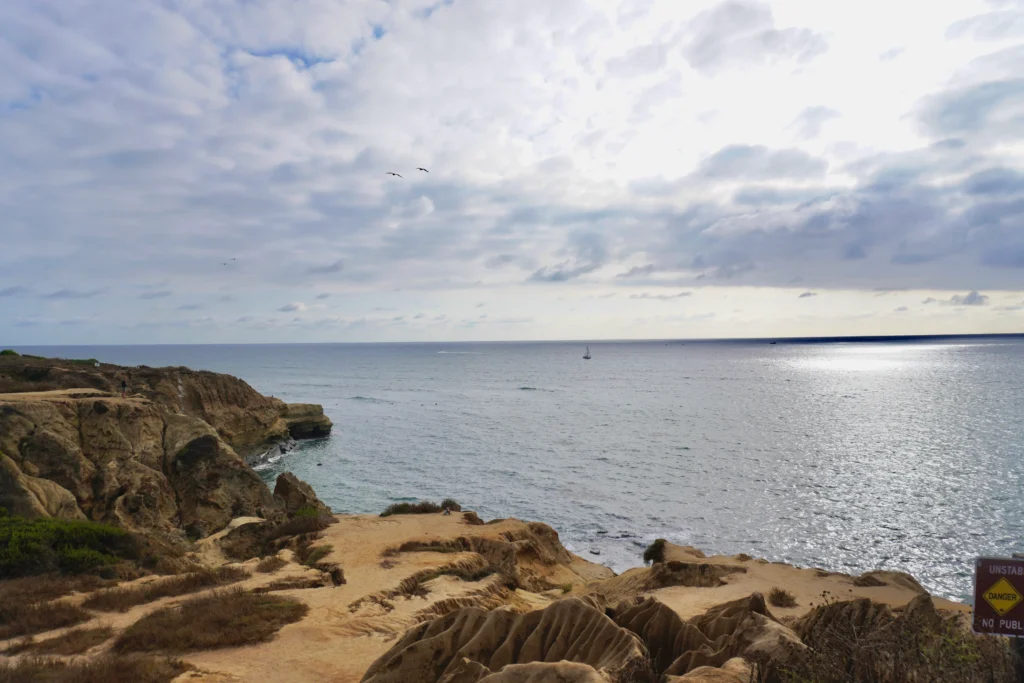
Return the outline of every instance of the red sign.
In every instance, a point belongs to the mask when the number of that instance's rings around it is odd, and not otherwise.
[[[978,558],[976,564],[973,630],[978,633],[1020,637],[1024,638],[1024,559],[994,558]]]

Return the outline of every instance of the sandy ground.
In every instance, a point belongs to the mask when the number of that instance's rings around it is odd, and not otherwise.
[[[429,593],[424,597],[381,597],[417,571],[464,560],[480,560],[474,553],[409,552],[383,557],[384,551],[411,540],[425,541],[475,537],[505,541],[504,533],[528,530],[527,524],[513,519],[482,526],[468,525],[460,514],[388,516],[340,516],[315,544],[333,547],[325,561],[341,565],[347,582],[342,586],[280,591],[306,603],[311,610],[302,621],[284,627],[272,641],[260,645],[187,654],[183,658],[199,669],[180,678],[189,681],[317,682],[352,683],[359,681],[370,664],[392,646],[396,638],[417,623],[431,617],[434,606],[453,599],[487,608],[504,607],[520,611],[539,609],[564,596],[563,589],[500,592],[497,576],[470,583],[445,575],[426,583]],[[770,607],[781,620],[789,621],[821,603],[823,590],[835,598],[866,597],[900,608],[917,595],[914,584],[898,575],[878,575],[887,585],[857,588],[851,577],[741,557],[703,557],[697,550],[667,545],[666,561],[738,566],[746,570],[725,576],[725,584],[714,588],[668,587],[648,592],[687,619],[726,601],[781,587],[794,594],[798,606],[787,609]],[[616,577],[608,569],[571,555],[568,564],[548,565],[521,554],[518,565],[556,586],[572,585],[571,595],[603,594],[611,601],[638,595],[650,570],[640,567]],[[107,624],[119,631],[151,611],[188,599],[196,594],[141,605],[124,614],[99,614],[88,626]],[[239,584],[250,589],[282,578],[319,576],[319,572],[291,562],[274,574],[258,574]],[[214,536],[197,544],[196,557],[213,566],[226,562]],[[935,598],[937,608],[968,612],[966,606]],[[101,653],[109,643],[90,650],[89,657]],[[238,519],[235,526],[257,520]],[[40,640],[59,633],[55,632],[35,637]],[[242,564],[252,569],[256,559]],[[282,551],[282,557],[291,558],[290,551]],[[161,580],[150,576],[139,581]]]

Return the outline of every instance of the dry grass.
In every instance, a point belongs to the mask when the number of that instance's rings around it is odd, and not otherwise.
[[[130,626],[114,643],[113,650],[120,653],[158,651],[176,653],[210,649],[241,646],[269,640],[280,628],[304,618],[309,608],[299,601],[282,596],[260,595],[235,589],[191,599],[178,606],[155,611]]]
[[[255,570],[259,573],[266,573],[264,574],[274,573],[284,566],[288,564],[286,561],[275,555],[266,557],[257,564]]]
[[[68,595],[74,592],[88,592],[115,585],[116,582],[102,579],[93,575],[70,576],[63,576],[56,574],[45,575],[0,581],[0,605],[8,605],[14,602],[25,604],[30,604],[51,600]]]
[[[768,596],[768,601],[771,605],[782,608],[789,608],[796,607],[797,603],[793,594],[786,590],[778,587],[771,589]]]
[[[382,595],[387,598],[403,597],[407,598],[416,597],[424,597],[430,593],[425,584],[430,581],[441,576],[453,576],[463,581],[474,582],[500,572],[498,568],[492,565],[482,566],[475,566],[471,563],[458,562],[447,565],[423,570],[403,580],[396,589],[389,590]]]
[[[28,652],[34,655],[62,655],[67,656],[81,654],[109,639],[114,631],[108,626],[93,628],[80,628],[69,631],[60,636],[41,641],[36,641],[30,638],[10,647],[3,654],[11,656]]]
[[[148,603],[158,599],[188,594],[212,587],[233,583],[250,577],[249,572],[237,567],[226,566],[215,569],[207,569],[183,575],[167,580],[152,582],[142,586],[122,589],[118,588],[95,593],[84,601],[83,607],[104,612],[125,612],[136,605]]]
[[[306,546],[300,547],[296,555],[297,559],[304,565],[312,567],[317,567],[323,559],[327,557],[333,550],[333,546],[329,545],[323,545],[315,547]]]
[[[80,607],[62,602],[47,602],[31,604],[12,602],[0,604],[0,639],[5,639],[44,632],[76,625],[89,620],[92,616]]]
[[[380,568],[386,570],[392,569],[398,564],[395,560],[389,559],[383,559],[379,564]]]
[[[862,681],[874,683],[902,683],[908,681],[935,683],[1011,683],[1016,680],[1014,670],[1016,660],[1006,640],[974,635],[954,618],[944,618],[936,614],[920,616],[905,614],[896,618],[883,614],[872,621],[857,617],[867,613],[869,601],[835,602],[826,596],[825,603],[804,617],[795,627],[808,649],[795,661],[769,672],[762,666],[757,667],[758,680],[791,683],[848,683]]]
[[[16,664],[0,664],[0,683],[24,683],[30,681],[42,683],[168,683],[192,667],[179,660],[164,658],[105,656],[94,660],[69,662],[47,658],[24,658]]]

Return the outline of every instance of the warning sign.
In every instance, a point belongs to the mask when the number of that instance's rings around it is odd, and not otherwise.
[[[984,592],[983,597],[993,608],[1000,616],[1005,615],[1017,605],[1024,597],[1005,578],[1001,578],[990,588]]]
[[[1024,637],[1024,559],[992,558],[979,558],[976,563],[973,629],[978,633]]]

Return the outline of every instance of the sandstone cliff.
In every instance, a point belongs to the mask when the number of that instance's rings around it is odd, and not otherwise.
[[[285,511],[286,500],[276,498],[240,455],[276,442],[329,434],[332,425],[318,406],[292,406],[260,394],[236,377],[181,368],[127,368],[27,358],[0,359],[0,387],[22,389],[16,393],[0,394],[0,505],[16,515],[83,518],[114,523],[131,530],[168,536],[202,537],[225,526],[233,518],[241,516],[271,517]],[[121,377],[129,382],[130,397],[120,397]]]

